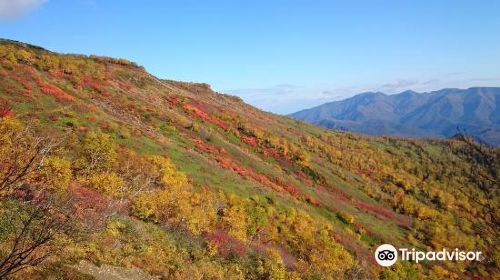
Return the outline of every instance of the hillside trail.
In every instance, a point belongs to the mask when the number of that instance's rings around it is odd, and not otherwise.
[[[104,264],[99,267],[89,262],[85,261],[82,261],[74,267],[81,272],[93,276],[97,280],[158,280],[150,275],[137,268],[126,268],[113,266]]]

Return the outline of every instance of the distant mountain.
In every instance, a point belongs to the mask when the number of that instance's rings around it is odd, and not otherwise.
[[[464,130],[469,134],[480,140],[493,145],[500,146],[500,87],[474,87],[467,89],[447,89],[426,93],[419,93],[412,91],[407,91],[397,94],[389,95],[379,92],[366,92],[344,100],[324,104],[316,107],[291,114],[290,116],[315,124],[329,128],[345,130],[373,135],[391,135],[413,137],[449,137],[457,134],[457,128]]]

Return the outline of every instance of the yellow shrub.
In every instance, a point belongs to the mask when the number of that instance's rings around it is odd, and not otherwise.
[[[90,181],[90,185],[94,188],[101,191],[106,194],[112,196],[116,197],[120,195],[123,187],[125,183],[116,173],[112,172],[108,172],[106,173],[96,174],[92,175]]]
[[[157,210],[157,202],[154,195],[149,194],[141,193],[132,201],[131,208],[131,214],[143,220],[157,222],[159,218],[159,214]]]
[[[64,191],[66,190],[72,175],[71,166],[70,161],[60,157],[52,156],[46,157],[40,170],[41,179],[43,183],[47,185],[48,188],[58,191]]]

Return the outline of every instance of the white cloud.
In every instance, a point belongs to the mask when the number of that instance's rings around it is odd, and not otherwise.
[[[397,81],[389,83],[387,83],[383,85],[379,88],[379,91],[390,93],[397,93],[398,91],[405,90],[418,85],[419,83],[420,85],[419,81],[415,80],[402,79],[398,79]]]
[[[321,91],[315,88],[308,88],[303,86],[290,84],[279,84],[271,87],[224,90],[220,91],[222,92],[239,96],[246,102],[266,111],[270,111],[274,113],[283,114],[287,114],[295,112],[308,107],[316,106],[328,101],[321,93]]]
[[[31,10],[48,1],[49,0],[0,0],[0,20],[5,20],[18,18],[18,17],[23,15]]]
[[[265,88],[255,88],[241,89],[223,90],[223,92],[230,94],[236,94],[240,96],[247,97],[263,97],[267,98],[275,96],[289,95],[293,94],[294,90],[299,87],[294,85],[288,84],[281,84],[273,87]]]

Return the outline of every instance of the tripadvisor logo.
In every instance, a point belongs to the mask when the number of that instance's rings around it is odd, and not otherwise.
[[[399,249],[401,260],[411,261],[410,260],[417,262],[424,260],[434,261],[437,260],[442,261],[446,260],[451,261],[463,261],[467,260],[472,261],[480,261],[480,256],[482,252],[470,252],[458,251],[458,249],[447,251],[449,250],[444,249],[440,251],[436,252],[432,251],[428,252],[415,251],[415,249],[410,250],[402,248]],[[391,266],[397,261],[398,257],[398,250],[390,244],[383,244],[377,248],[375,254],[375,258],[378,264],[386,267]]]
[[[391,266],[396,262],[398,257],[397,252],[397,251],[392,245],[388,244],[384,244],[380,246],[376,250],[375,254],[375,258],[378,264],[382,266],[387,266],[385,267]]]

